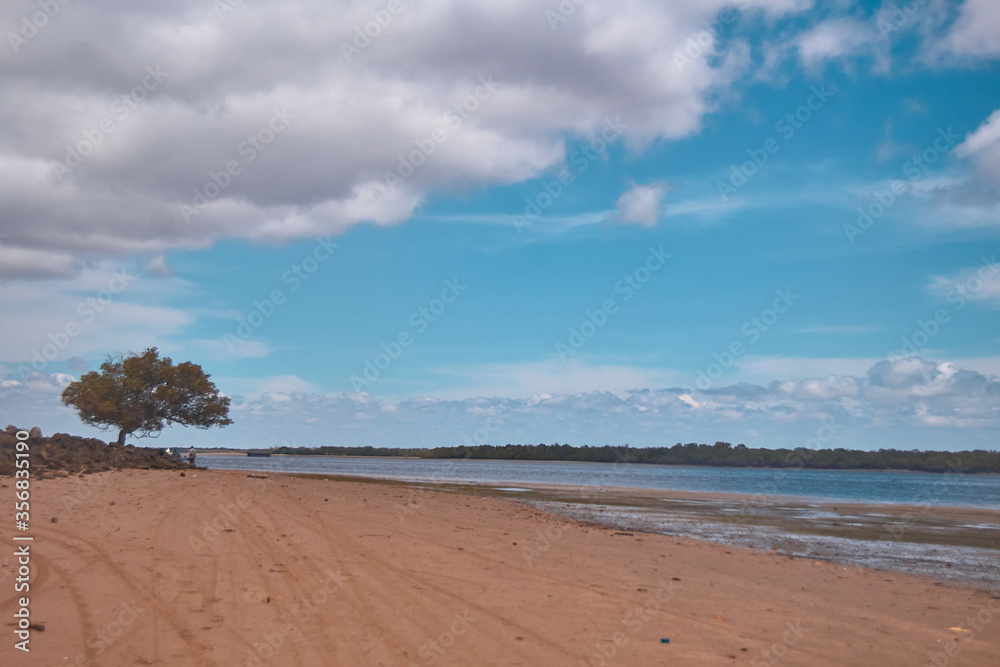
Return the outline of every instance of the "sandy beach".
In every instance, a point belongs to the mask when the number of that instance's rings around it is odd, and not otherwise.
[[[404,484],[348,481],[204,470],[186,472],[126,470],[37,481],[32,486],[31,624],[30,655],[16,650],[11,618],[17,607],[15,544],[7,531],[0,561],[0,606],[6,621],[0,660],[5,665],[654,665],[1000,665],[1000,593],[968,585],[680,537],[625,531],[552,515],[511,499],[415,488]]]

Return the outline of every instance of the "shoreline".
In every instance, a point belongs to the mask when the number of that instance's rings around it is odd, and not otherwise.
[[[384,476],[274,471],[247,470],[242,472],[265,472],[298,476],[351,480],[355,481],[394,482],[416,485],[497,488],[513,486],[539,490],[569,490],[575,492],[601,492],[647,494],[657,494],[739,500],[761,497],[791,502],[844,505],[883,506],[889,508],[932,508],[994,512],[1000,513],[1000,507],[990,507],[963,505],[920,504],[914,503],[859,500],[848,498],[838,498],[775,493],[771,494],[751,494],[716,491],[693,491],[682,489],[658,489],[638,487],[567,484],[546,484],[534,482],[504,481],[445,480],[437,478],[395,477]]]
[[[951,470],[939,471],[914,470],[898,468],[875,469],[871,468],[824,468],[787,466],[783,467],[763,466],[717,466],[693,464],[671,464],[640,462],[630,462],[624,465],[647,466],[658,466],[666,468],[690,468],[740,470],[799,471],[849,472],[935,474],[941,475],[952,474],[975,476],[1000,476],[1000,472],[967,472]],[[267,458],[279,457],[292,458],[311,458],[403,460],[446,461],[478,461],[520,463],[526,464],[551,463],[594,465],[619,465],[616,461],[583,461],[556,459],[511,459],[423,457],[415,456],[383,456],[324,454],[296,454],[276,453]],[[198,456],[246,456],[246,449],[229,452],[199,452]]]
[[[705,540],[720,544],[758,549],[794,558],[811,558],[930,577],[939,581],[960,582],[1000,590],[1000,510],[943,506],[819,501],[815,499],[705,492],[651,490],[619,487],[588,487],[568,485],[432,482],[289,473],[294,476],[396,485],[513,500],[555,514],[616,529]]]
[[[196,665],[402,665],[406,667],[461,665],[745,664],[795,664],[878,667],[888,664],[925,664],[943,655],[952,667],[1000,662],[1000,589],[933,579],[677,536],[628,531],[553,514],[528,504],[525,492],[454,484],[451,489],[374,479],[350,480],[268,473],[201,469],[184,471],[125,470],[39,480],[32,485],[31,621],[46,628],[31,633],[31,655],[22,657],[5,645],[0,651],[7,664]],[[11,557],[0,557],[0,607],[5,614],[15,603]],[[671,505],[704,508],[717,500],[685,494]],[[9,535],[0,535],[6,554],[13,551]]]
[[[751,495],[781,498],[791,501],[849,504],[877,504],[903,507],[913,505],[921,506],[1000,510],[1000,500],[992,497],[998,492],[993,486],[986,487],[994,504],[955,504],[955,500],[933,503],[920,501],[931,501],[940,496],[932,487],[921,489],[922,497],[900,501],[891,501],[878,498],[810,495],[799,493],[759,492],[753,493],[748,490],[722,491],[667,489],[651,486],[624,487],[607,484],[573,481],[566,483],[555,483],[544,481],[521,481],[517,479],[455,479],[446,477],[439,471],[429,471],[422,475],[391,475],[352,470],[340,471],[294,470],[282,469],[268,471],[265,463],[258,467],[212,468],[219,470],[242,470],[248,472],[272,472],[276,474],[314,475],[349,478],[404,481],[408,483],[444,483],[482,485],[514,484],[528,486],[567,486],[594,489],[630,489],[637,492],[704,493],[720,493],[736,496]],[[359,457],[332,455],[280,455],[283,461],[299,459],[314,459],[326,461],[348,461],[352,460],[453,462],[460,461],[491,463],[484,459],[423,459],[407,457]],[[713,471],[762,470],[785,476],[799,472],[812,473],[833,473],[855,474],[859,470],[815,469],[791,469],[791,473],[781,468],[744,468],[701,466],[671,466],[662,467]],[[518,463],[531,465],[555,463],[606,466],[615,464],[574,461],[513,461],[501,460],[501,464]],[[941,475],[944,480],[951,474],[899,470],[885,471],[865,470],[873,474],[891,473],[895,475]],[[760,491],[767,491],[775,486],[774,480],[757,480]],[[595,481],[613,476],[621,478],[621,474],[599,473],[594,476]],[[997,473],[966,473],[973,479]],[[220,454],[206,456],[234,456]],[[643,464],[655,467],[660,464]]]

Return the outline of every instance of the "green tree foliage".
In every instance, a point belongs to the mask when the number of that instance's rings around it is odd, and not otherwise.
[[[424,448],[391,448],[328,446],[312,448],[304,447],[281,447],[274,449],[274,453],[298,455],[376,456],[454,459],[529,460],[540,461],[555,460],[589,462],[740,467],[897,470],[932,472],[1000,473],[1000,452],[985,450],[968,450],[955,452],[884,449],[873,451],[845,449],[810,449],[802,447],[791,449],[748,448],[743,443],[735,446],[725,442],[717,442],[713,445],[691,443],[665,447],[634,448],[629,446],[576,447],[566,444],[511,445],[500,446],[488,445]]]
[[[160,358],[157,348],[149,348],[139,356],[133,353],[111,357],[101,365],[101,372],[89,372],[67,386],[62,395],[63,404],[75,408],[84,423],[106,430],[119,429],[118,443],[123,445],[128,434],[145,437],[157,434],[167,425],[178,424],[200,428],[229,425],[233,422],[228,417],[230,398],[220,395],[215,385],[199,365],[187,362],[174,365],[169,357]]]
[[[644,464],[782,468],[904,470],[931,472],[961,472],[965,473],[1000,472],[1000,452],[981,450],[953,452],[885,449],[870,451],[843,449],[810,449],[801,447],[792,449],[749,448],[742,444],[734,446],[724,442],[717,442],[713,445],[691,443],[665,447],[632,448],[628,446],[578,447],[556,444],[454,447],[441,447],[425,451],[419,455],[428,458],[449,458],[582,461],[611,463],[624,462]]]

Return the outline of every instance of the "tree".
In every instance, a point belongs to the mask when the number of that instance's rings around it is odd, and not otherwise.
[[[230,397],[220,396],[215,385],[199,365],[187,361],[174,366],[169,357],[160,358],[156,348],[150,348],[140,355],[134,354],[111,356],[101,366],[101,372],[89,372],[67,386],[62,395],[62,403],[75,408],[84,423],[106,430],[119,428],[118,444],[124,445],[126,436],[132,433],[144,438],[157,434],[167,425],[178,424],[200,428],[229,425],[233,422],[228,417]]]

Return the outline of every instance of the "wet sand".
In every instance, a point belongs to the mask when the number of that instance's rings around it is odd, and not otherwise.
[[[624,529],[711,540],[719,543],[766,550],[793,557],[804,557],[927,576],[938,579],[979,585],[983,590],[1000,590],[1000,510],[990,509],[837,502],[822,502],[778,496],[749,496],[685,492],[539,486],[494,489],[500,494],[518,498],[546,511]]]
[[[1000,663],[1000,596],[994,588],[849,565],[818,557],[793,558],[781,553],[689,538],[624,530],[544,512],[528,503],[554,501],[542,492],[341,480],[201,469],[193,472],[121,471],[38,481],[33,484],[31,621],[46,628],[32,632],[30,656],[15,650],[12,630],[0,646],[0,663],[18,665],[693,665],[860,665],[913,664],[983,665]],[[0,610],[8,620],[15,609],[13,543],[7,532],[0,562]],[[629,506],[623,490],[583,498],[578,490],[559,490],[576,504],[594,509]],[[927,521],[956,522],[959,515],[931,510]],[[683,502],[663,505],[664,513],[680,515]],[[678,494],[674,500],[693,501],[696,494]],[[971,522],[995,523],[996,513]]]

